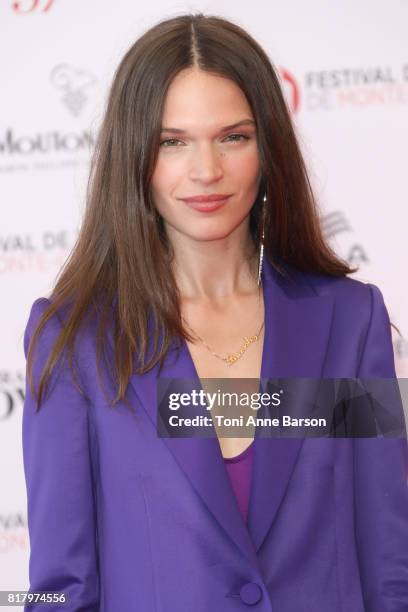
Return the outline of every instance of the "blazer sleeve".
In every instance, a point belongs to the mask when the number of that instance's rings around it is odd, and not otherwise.
[[[366,612],[407,612],[408,605],[408,451],[406,438],[357,438],[353,440],[354,448],[354,469],[356,536],[364,601]],[[357,376],[362,379],[385,378],[392,378],[396,376],[394,362],[390,322],[381,292],[375,285],[368,285],[371,299],[371,314]]]
[[[66,593],[67,603],[52,605],[52,609],[67,612],[86,610],[91,612],[99,610],[99,580],[96,529],[96,523],[88,433],[88,402],[73,383],[68,364],[61,366],[52,378],[45,397],[38,412],[26,378],[22,426],[23,460],[27,494],[27,508],[30,545],[29,573],[30,591],[56,591]],[[35,347],[33,367],[33,379],[37,390],[40,375],[57,335],[61,329],[59,318],[54,315],[43,329]],[[39,317],[50,302],[45,298],[39,298],[33,303],[24,335],[24,351],[27,359],[28,344]],[[50,606],[36,604],[23,609],[32,612],[48,610]]]

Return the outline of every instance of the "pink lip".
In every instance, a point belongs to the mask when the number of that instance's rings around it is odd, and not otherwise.
[[[231,194],[211,194],[207,195],[199,195],[185,198],[181,198],[185,201],[188,202],[213,202],[221,200],[225,200],[226,198],[230,197]]]
[[[195,196],[188,198],[181,198],[189,207],[202,212],[210,212],[216,210],[225,204],[225,203],[230,196],[230,194],[213,194],[211,195],[203,195]]]

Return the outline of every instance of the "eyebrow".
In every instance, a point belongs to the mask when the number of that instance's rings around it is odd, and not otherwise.
[[[226,126],[225,126],[219,131],[222,132],[222,133],[241,126],[244,125],[254,125],[255,127],[255,121],[251,119],[245,119],[230,125]],[[162,129],[161,127],[161,132],[168,132],[178,134],[185,134],[187,130],[179,129],[180,128],[163,127]]]

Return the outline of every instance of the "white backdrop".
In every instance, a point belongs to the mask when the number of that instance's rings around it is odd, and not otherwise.
[[[169,2],[162,0],[145,6],[131,0],[2,0],[0,4],[0,63],[1,67],[0,170],[2,205],[0,232],[0,287],[2,299],[0,371],[0,590],[28,589],[28,540],[25,490],[21,449],[21,425],[25,364],[22,339],[31,304],[37,297],[49,295],[55,277],[73,243],[80,224],[84,201],[84,189],[92,147],[113,72],[125,51],[143,31],[160,19],[196,10],[231,18],[257,38],[279,70],[324,218],[324,226],[339,254],[361,267],[354,277],[380,286],[392,319],[405,337],[408,332],[408,295],[405,278],[407,259],[407,221],[408,49],[406,34],[408,3],[400,0],[329,3],[324,0],[265,1]],[[399,376],[408,376],[408,342],[394,335],[394,346]]]

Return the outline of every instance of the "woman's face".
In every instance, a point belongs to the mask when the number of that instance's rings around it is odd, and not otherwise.
[[[231,80],[196,69],[187,69],[177,75],[170,86],[165,100],[159,153],[152,181],[152,193],[156,207],[163,219],[169,237],[177,240],[182,235],[200,241],[217,240],[229,235],[240,226],[248,230],[249,213],[258,193],[261,171],[254,118],[245,96],[239,87]],[[209,194],[230,195],[218,209],[204,212],[189,206],[184,199]],[[226,127],[241,123],[234,127]]]

